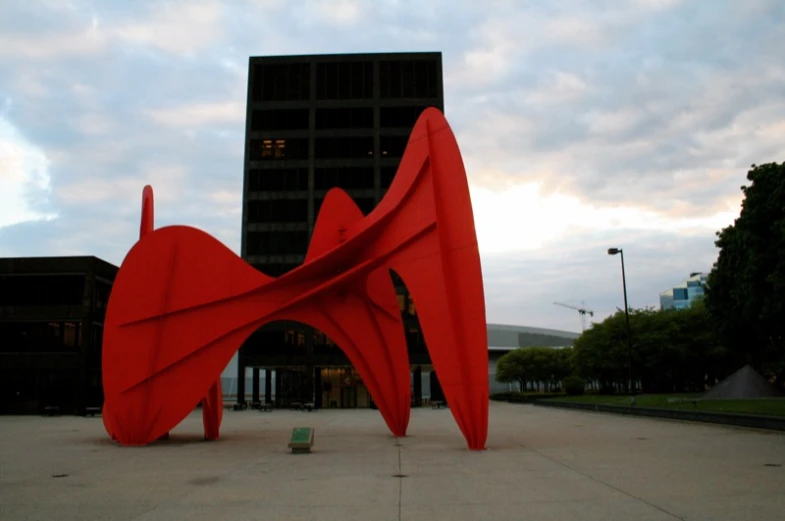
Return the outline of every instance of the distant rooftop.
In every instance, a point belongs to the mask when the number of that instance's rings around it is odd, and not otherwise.
[[[575,332],[536,327],[488,323],[487,328],[489,351],[507,351],[522,347],[542,346],[547,347],[563,347],[572,345],[574,340],[581,335]]]

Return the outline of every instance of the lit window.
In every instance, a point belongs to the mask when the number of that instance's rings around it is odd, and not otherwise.
[[[272,157],[279,158],[284,157],[285,153],[286,143],[284,139],[270,140],[272,139],[266,139],[262,141],[262,157]]]
[[[271,157],[273,154],[273,150],[272,141],[270,140],[263,140],[262,145],[262,157]]]

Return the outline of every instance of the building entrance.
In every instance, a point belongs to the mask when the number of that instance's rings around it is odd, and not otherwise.
[[[327,408],[366,408],[371,407],[371,401],[370,394],[358,373],[351,367],[330,367],[321,369],[321,389],[322,407]]]

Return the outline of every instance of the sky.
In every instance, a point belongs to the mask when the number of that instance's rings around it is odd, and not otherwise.
[[[606,255],[610,246],[624,249],[629,306],[658,306],[660,292],[681,282],[693,271],[709,271],[717,256],[715,233],[738,217],[746,173],[751,165],[785,160],[785,6],[781,0],[630,0],[626,1],[408,0],[67,1],[3,0],[0,10],[0,256],[94,255],[119,265],[137,238],[142,187],[149,182],[156,193],[156,227],[183,223],[205,229],[239,254],[248,56],[359,52],[436,51],[443,52],[445,113],[458,139],[469,180],[484,277],[487,321],[581,331],[579,313],[553,304],[557,301],[592,309],[595,322],[624,307],[620,258]]]

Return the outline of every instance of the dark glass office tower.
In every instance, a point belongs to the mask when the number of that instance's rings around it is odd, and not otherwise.
[[[249,67],[243,197],[242,256],[249,263],[269,275],[278,276],[302,264],[317,215],[326,192],[335,186],[345,189],[366,215],[374,208],[391,183],[415,120],[426,107],[434,106],[444,111],[441,53],[398,53],[394,54],[369,54],[251,57]],[[275,395],[279,405],[313,400],[317,406],[368,406],[372,403],[344,355],[322,334],[300,324],[274,323],[259,330],[247,340],[238,357],[238,401],[245,401],[245,367],[253,367],[251,401],[259,401],[259,368],[265,368],[265,401],[272,395],[271,370],[276,370]],[[413,379],[415,402],[422,396],[420,367],[429,363],[417,322],[414,306],[400,281],[396,280],[401,310],[406,322],[410,360],[416,374]]]

